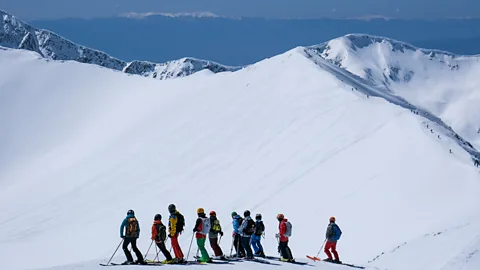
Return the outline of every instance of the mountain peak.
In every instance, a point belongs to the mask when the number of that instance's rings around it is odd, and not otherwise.
[[[93,64],[118,71],[160,79],[166,79],[187,76],[207,68],[213,72],[234,71],[241,67],[231,67],[222,65],[214,62],[196,59],[183,58],[179,60],[172,61],[164,63],[154,63],[143,61],[134,61],[129,63],[113,57],[104,52],[92,49],[75,43],[47,30],[37,29],[11,15],[4,11],[0,10],[0,14],[3,18],[0,22],[0,46],[15,49],[21,49],[33,51],[38,53],[44,58],[53,60],[70,61],[75,61],[88,64]],[[175,65],[175,69],[170,68]]]

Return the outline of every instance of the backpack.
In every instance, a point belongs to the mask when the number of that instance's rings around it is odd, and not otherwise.
[[[338,241],[340,238],[342,234],[342,232],[338,225],[336,224],[334,224],[333,227],[333,231],[334,235],[332,237],[333,240]]]
[[[260,236],[264,233],[265,227],[262,221],[257,221],[255,224],[255,234],[256,236]]]
[[[248,219],[247,222],[247,224],[243,232],[244,234],[248,235],[252,235],[255,231],[255,223],[252,219]]]
[[[217,233],[221,231],[220,221],[219,223],[218,219],[214,218],[210,218],[211,222],[211,230],[209,230],[213,233]]]
[[[291,237],[292,233],[292,224],[288,221],[285,222],[286,230],[286,231],[284,235],[287,237]]]
[[[238,221],[239,227],[242,225],[244,219],[240,216],[239,216],[235,219]]]
[[[126,237],[131,238],[138,238],[139,234],[139,229],[138,220],[134,217],[127,219],[126,236]]]
[[[200,218],[202,222],[202,231],[200,231],[200,233],[205,235],[208,234],[211,228],[211,223],[209,218]]]
[[[179,233],[183,232],[185,224],[185,220],[183,215],[180,213],[178,212],[175,214],[177,218],[176,231],[178,233]]]
[[[155,241],[158,242],[165,242],[165,241],[167,237],[166,228],[166,226],[162,224],[155,224],[156,230],[157,230],[157,234],[155,238]]]

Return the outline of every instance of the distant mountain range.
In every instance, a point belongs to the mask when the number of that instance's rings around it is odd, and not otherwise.
[[[182,58],[178,60],[170,61],[163,63],[155,63],[144,61],[133,61],[129,62],[123,61],[111,56],[104,52],[93,49],[74,43],[51,31],[35,28],[11,15],[0,10],[1,19],[0,22],[0,46],[29,50],[36,52],[46,59],[57,60],[71,60],[84,63],[93,64],[127,73],[160,79],[166,79],[186,76],[202,70],[207,69],[215,73],[224,71],[237,70],[237,67],[231,67],[222,65],[211,61],[201,60],[193,58]]]
[[[297,46],[309,46],[352,33],[363,33],[371,35],[384,36],[404,41],[419,47],[444,50],[457,54],[480,54],[480,48],[477,44],[480,40],[480,19],[457,19],[432,21],[420,20],[402,20],[376,17],[348,19],[284,19],[238,18],[223,17],[210,13],[181,13],[177,14],[137,13],[127,13],[120,17],[84,19],[39,20],[29,22],[34,26],[51,30],[77,43],[104,51],[113,56],[127,61],[146,60],[153,62],[164,62],[188,56],[200,59],[207,59],[229,65],[248,65],[279,54]]]

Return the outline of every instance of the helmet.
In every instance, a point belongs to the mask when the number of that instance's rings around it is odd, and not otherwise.
[[[329,221],[331,222],[335,222],[336,220],[334,216],[333,216],[331,217],[330,217]]]
[[[280,221],[284,219],[284,215],[282,214],[278,214],[277,217],[278,220]]]
[[[212,216],[216,216],[216,212],[214,211],[210,211],[209,215]]]
[[[162,218],[161,214],[156,214],[154,218],[154,220],[161,220]]]
[[[170,204],[168,207],[168,211],[171,213],[175,212],[176,210],[176,206],[174,204]]]
[[[197,214],[204,214],[204,212],[205,212],[203,208],[198,208],[197,210]]]
[[[127,215],[134,215],[135,214],[133,210],[129,209],[131,210],[128,210]]]
[[[245,217],[250,216],[250,212],[251,211],[247,210],[245,212],[244,210],[244,215]]]
[[[237,216],[237,212],[233,211],[231,214],[232,217]]]
[[[262,215],[260,214],[256,214],[256,220],[261,220],[262,219]]]

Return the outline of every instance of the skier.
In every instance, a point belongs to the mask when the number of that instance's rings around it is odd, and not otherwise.
[[[281,254],[281,260],[287,262],[294,262],[293,256],[291,251],[288,245],[289,238],[291,235],[291,225],[288,220],[288,219],[285,218],[283,214],[279,214],[277,215],[277,219],[279,222],[279,233],[275,235],[279,241],[279,245],[278,249]]]
[[[206,217],[205,213],[203,208],[198,208],[197,211],[198,218],[197,218],[195,226],[193,230],[195,234],[196,239],[198,248],[199,249],[201,253],[201,258],[198,260],[201,262],[209,262],[211,261],[208,253],[205,247],[206,237],[210,230],[210,219]]]
[[[236,252],[235,256],[241,258],[245,257],[245,250],[241,242],[241,236],[239,230],[240,225],[241,225],[243,220],[240,215],[238,215],[235,211],[231,214],[233,221],[232,220],[233,228],[233,232],[232,236],[233,240],[233,244],[235,248]]]
[[[255,224],[255,231],[253,235],[252,236],[252,241],[251,241],[254,251],[254,256],[263,257],[265,257],[263,247],[261,244],[261,239],[264,233],[265,227],[262,220],[262,216],[261,214],[257,214],[255,218],[256,219]]]
[[[139,239],[140,229],[138,221],[136,218],[133,210],[128,210],[126,218],[123,221],[120,228],[120,237],[124,239],[123,244],[123,248],[125,255],[127,259],[123,264],[146,264],[143,259],[143,257],[136,244],[138,237]],[[137,261],[133,263],[133,259],[132,255],[128,249],[128,244],[131,244],[132,248],[135,253],[137,257]]]
[[[174,263],[172,257],[170,253],[167,249],[165,245],[165,242],[167,238],[166,227],[161,221],[162,217],[160,214],[156,214],[154,218],[154,222],[152,226],[152,234],[151,239],[155,241],[156,244],[165,257],[166,259],[161,263],[166,264]]]
[[[211,228],[209,234],[209,239],[210,245],[213,250],[216,257],[222,260],[226,260],[226,259],[221,248],[218,243],[219,242],[218,235],[223,236],[223,232],[221,227],[220,222],[217,218],[216,213],[215,211],[210,211],[209,216],[210,216]]]
[[[477,159],[475,159],[474,162],[474,166],[479,167],[480,165],[480,161]]]
[[[241,239],[244,250],[245,248],[246,255],[246,259],[249,260],[253,259],[253,252],[250,245],[250,241],[255,229],[255,223],[250,216],[250,212],[251,211],[248,210],[244,211],[244,219],[240,226],[238,230],[239,231],[241,235]]]
[[[328,257],[328,258],[324,260],[327,262],[332,262],[341,264],[338,253],[337,254],[336,248],[337,242],[340,238],[342,232],[339,227],[335,222],[336,221],[335,217],[331,216],[329,220],[329,224],[326,231],[326,242],[324,250]],[[335,257],[334,261],[332,257],[332,256],[332,252]]]
[[[169,235],[167,236],[171,238],[171,244],[174,251],[175,256],[174,263],[184,263],[184,255],[181,249],[178,240],[178,236],[183,232],[184,224],[185,226],[185,221],[183,216],[180,212],[176,210],[176,206],[173,204],[168,205],[168,210],[170,214],[169,223]]]

